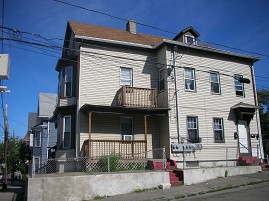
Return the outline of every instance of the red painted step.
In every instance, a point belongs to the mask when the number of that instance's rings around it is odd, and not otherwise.
[[[170,183],[172,187],[173,186],[183,185],[183,171],[179,170],[169,170]]]

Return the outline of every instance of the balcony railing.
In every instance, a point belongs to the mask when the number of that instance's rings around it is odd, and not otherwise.
[[[146,141],[144,140],[90,140],[90,143],[87,139],[84,143],[84,150],[85,156],[89,157],[91,159],[98,159],[102,156],[112,155],[116,155],[121,159],[145,159],[147,158],[147,154],[145,151]]]
[[[155,89],[145,88],[141,88],[124,86],[118,91],[118,106],[127,107],[132,107],[149,108],[153,108],[157,107],[157,90]]]

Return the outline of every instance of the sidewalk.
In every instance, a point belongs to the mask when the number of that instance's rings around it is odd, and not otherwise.
[[[3,201],[23,201],[22,194],[24,192],[24,188],[20,186],[16,186],[8,185],[8,188],[4,190],[2,188],[2,184],[1,182],[0,193],[0,200]]]
[[[187,186],[180,186],[172,187],[169,189],[163,190],[159,189],[153,190],[146,190],[143,192],[136,192],[108,197],[101,200],[108,201],[148,201],[152,200],[156,201],[173,200],[185,197],[213,192],[215,191],[224,190],[232,188],[236,188],[240,186],[253,185],[263,182],[269,182],[269,171],[264,171],[260,172],[254,174],[235,176],[224,178],[219,178],[215,179],[205,182],[193,185]]]

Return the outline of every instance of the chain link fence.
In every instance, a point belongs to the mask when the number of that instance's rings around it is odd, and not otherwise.
[[[30,177],[34,177],[38,174],[48,174],[71,173],[95,173],[106,172],[111,173],[109,172],[132,171],[145,171],[152,170],[155,168],[151,165],[151,161],[157,161],[161,166],[160,170],[165,170],[166,160],[165,148],[159,148],[146,152],[142,153],[147,157],[143,159],[138,159],[134,155],[132,160],[130,157],[123,157],[117,154],[103,155],[99,157],[91,158],[86,157],[72,158],[67,158],[49,159],[43,164],[38,165],[34,158],[29,164],[29,173]],[[129,159],[122,159],[127,158]]]

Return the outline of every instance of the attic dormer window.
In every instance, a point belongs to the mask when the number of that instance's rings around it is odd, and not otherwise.
[[[184,42],[191,45],[196,45],[196,40],[194,36],[190,35],[185,35],[184,38]]]

